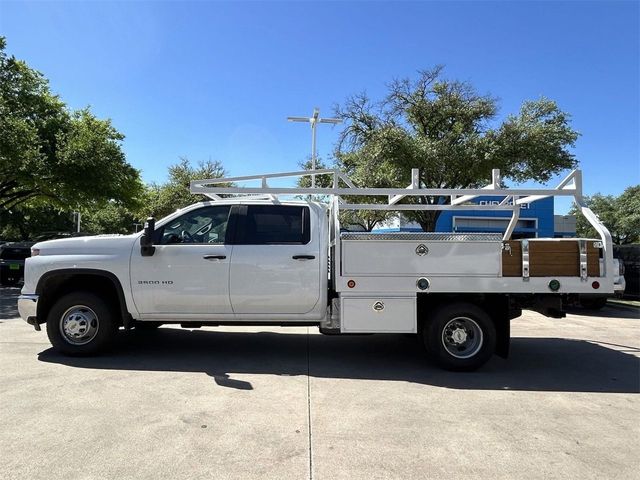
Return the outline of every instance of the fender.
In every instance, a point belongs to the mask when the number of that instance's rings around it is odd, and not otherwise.
[[[35,293],[42,296],[44,289],[44,285],[52,278],[67,275],[71,276],[76,275],[88,275],[100,277],[108,279],[114,286],[118,299],[120,311],[125,329],[131,328],[133,321],[130,313],[127,308],[126,301],[121,283],[117,276],[111,272],[97,269],[77,268],[66,268],[47,271],[40,277],[37,284]],[[44,323],[41,318],[38,323]]]

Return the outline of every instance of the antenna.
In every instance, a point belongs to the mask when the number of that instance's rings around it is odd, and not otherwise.
[[[311,159],[312,157],[312,171],[316,171],[316,128],[318,123],[326,123],[335,125],[342,123],[342,120],[337,118],[320,118],[319,113],[319,108],[314,108],[313,114],[310,118],[304,117],[287,117],[287,120],[291,122],[305,122],[310,123],[312,132],[312,144],[311,148],[312,152]],[[315,188],[315,174],[311,175],[312,188]]]

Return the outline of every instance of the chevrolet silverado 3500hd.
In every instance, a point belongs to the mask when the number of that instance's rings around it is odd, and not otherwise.
[[[365,333],[418,333],[431,357],[444,368],[467,371],[482,366],[494,353],[505,357],[509,349],[509,321],[520,315],[522,308],[530,308],[552,317],[564,317],[563,301],[574,295],[613,295],[615,271],[610,234],[582,201],[580,171],[574,171],[554,189],[522,190],[500,188],[499,172],[494,169],[492,182],[483,189],[441,190],[419,188],[418,171],[412,171],[412,184],[404,189],[358,188],[338,170],[316,170],[314,175],[333,175],[332,188],[278,188],[267,185],[271,178],[309,175],[310,171],[193,181],[190,191],[209,196],[211,200],[186,207],[157,222],[149,218],[143,232],[125,236],[100,236],[55,240],[36,244],[26,264],[25,283],[18,303],[21,316],[38,330],[43,322],[54,349],[68,355],[91,355],[108,348],[118,329],[153,327],[170,322],[189,328],[205,325],[317,325],[326,334]],[[339,210],[344,209],[431,210],[480,208],[507,210],[513,214],[504,234],[410,233],[352,233],[340,231]],[[520,204],[548,195],[571,195],[600,235],[599,239],[510,239],[519,217]],[[469,200],[488,193],[506,198],[498,205],[469,205]],[[446,203],[405,203],[402,199],[412,196],[448,198]],[[346,203],[341,197],[354,198],[384,196],[385,203]],[[261,181],[260,187],[236,186],[252,179]],[[300,195],[314,195],[302,201]]]

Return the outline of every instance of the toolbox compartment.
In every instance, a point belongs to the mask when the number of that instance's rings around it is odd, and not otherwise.
[[[393,297],[369,295],[367,296],[342,296],[341,301],[341,332],[346,333],[417,333],[416,310],[416,296]]]

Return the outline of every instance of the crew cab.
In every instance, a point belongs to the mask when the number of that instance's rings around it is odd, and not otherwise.
[[[504,235],[491,234],[342,232],[339,209],[421,208],[414,204],[404,207],[399,197],[438,193],[427,189],[358,189],[351,184],[340,189],[341,174],[331,169],[314,172],[334,175],[334,187],[325,189],[270,188],[266,181],[275,176],[306,175],[310,172],[197,181],[192,184],[192,193],[207,193],[212,199],[183,208],[161,220],[148,219],[144,231],[133,235],[72,238],[37,243],[26,263],[25,282],[18,304],[21,316],[38,330],[43,322],[54,349],[68,355],[92,355],[109,348],[119,328],[152,328],[164,324],[179,324],[187,328],[222,325],[312,325],[329,334],[400,333],[418,334],[432,358],[446,369],[471,370],[482,366],[494,353],[506,357],[509,349],[509,320],[520,315],[522,308],[530,308],[552,317],[564,317],[563,302],[571,294],[613,294],[613,264],[606,229],[586,211],[602,233],[602,239],[548,239],[510,240],[513,219]],[[389,196],[387,204],[340,204],[340,195],[377,195]],[[465,208],[464,197],[486,194],[486,188],[452,193],[450,208]],[[517,198],[532,195],[531,191],[501,190],[515,199],[508,207],[517,221]],[[235,182],[259,179],[262,185],[256,188],[236,187]],[[304,200],[290,198],[292,194],[315,195]],[[494,171],[493,188],[499,192],[499,182]],[[234,182],[232,186],[214,187],[210,184]]]

